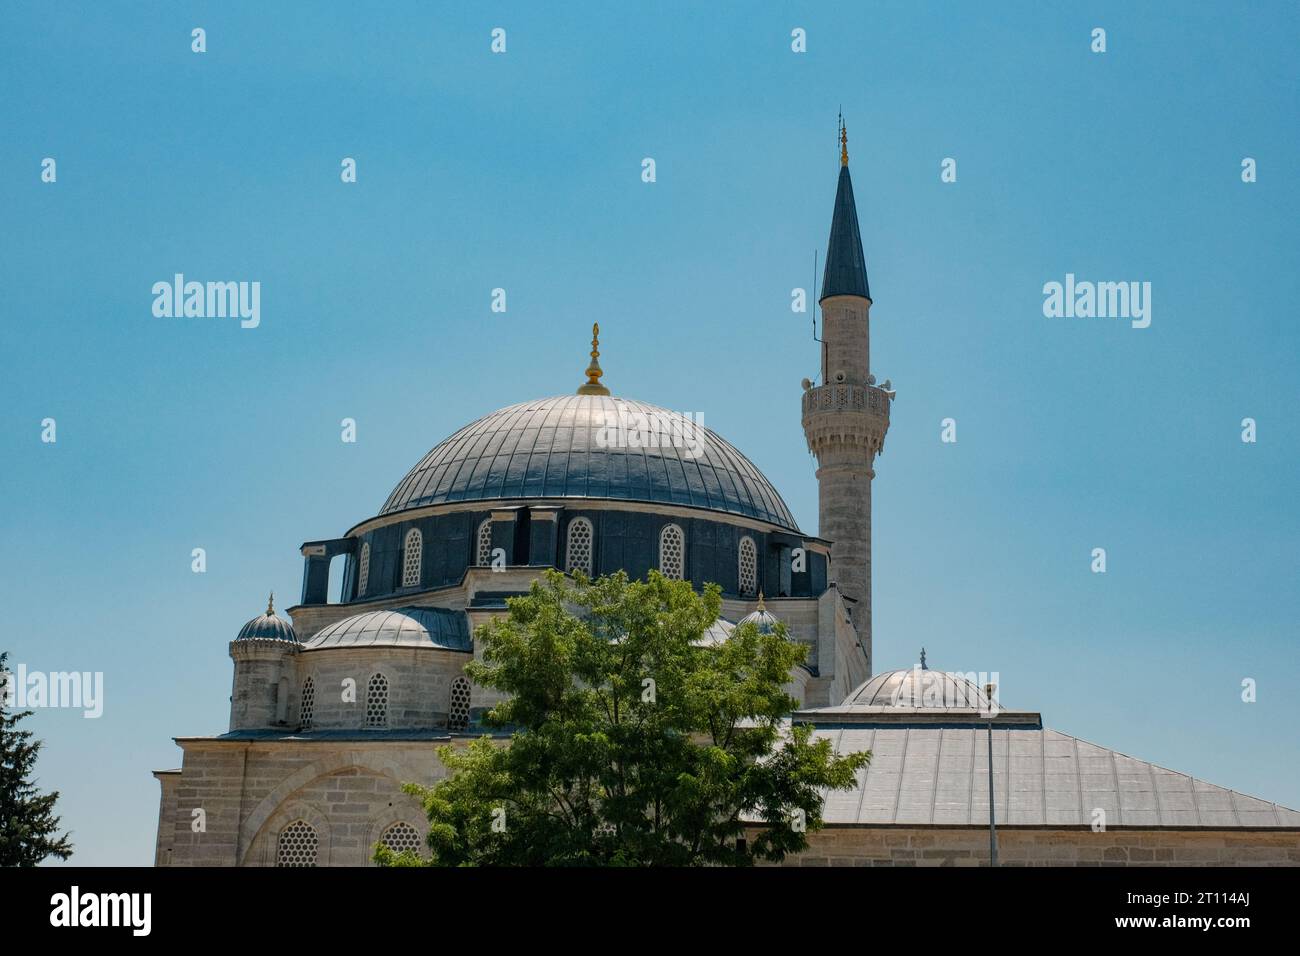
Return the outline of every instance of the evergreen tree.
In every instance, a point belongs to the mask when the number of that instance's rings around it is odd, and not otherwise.
[[[16,729],[19,721],[31,715],[30,710],[9,714],[7,706],[6,682],[10,677],[6,668],[8,653],[0,652],[0,867],[34,866],[51,856],[64,860],[70,858],[73,848],[67,833],[57,835],[60,821],[53,811],[59,795],[57,791],[45,794],[39,792],[31,777],[42,742],[32,740],[32,731]]]

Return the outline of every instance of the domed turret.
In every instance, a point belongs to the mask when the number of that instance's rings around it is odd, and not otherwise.
[[[229,648],[235,667],[230,724],[230,730],[261,729],[286,725],[290,690],[291,659],[302,649],[292,625],[274,614],[273,593],[268,601],[266,612],[245,624]]]

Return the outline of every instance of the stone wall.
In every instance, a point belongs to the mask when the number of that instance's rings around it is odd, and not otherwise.
[[[393,729],[427,729],[446,726],[452,681],[464,675],[464,666],[470,659],[469,653],[429,648],[377,647],[332,648],[300,653],[296,659],[297,671],[289,726],[297,726],[301,720],[301,689],[308,676],[313,677],[314,693],[312,728],[362,730],[366,725],[367,699],[371,677],[381,673],[388,681],[388,702],[387,727]],[[355,681],[355,701],[344,701],[343,682],[346,678]]]
[[[1239,829],[1235,830],[1114,828],[1099,833],[1087,828],[1057,829],[1008,827],[998,829],[999,865],[1014,866],[1300,866],[1300,831],[1276,829]],[[871,827],[843,826],[826,828],[809,835],[810,849],[783,862],[787,866],[987,866],[989,861],[989,832],[983,827]]]
[[[173,771],[155,771],[154,775],[160,784],[160,798],[159,825],[156,841],[155,866],[169,865],[173,854],[174,834],[178,810],[177,791],[182,775],[180,770]]]
[[[159,866],[275,866],[279,837],[284,828],[301,819],[312,826],[317,842],[316,866],[368,866],[374,845],[387,827],[401,820],[415,827],[422,838],[428,827],[418,800],[400,791],[403,782],[433,783],[447,773],[434,752],[440,741],[304,741],[248,742],[182,741],[186,756],[181,773],[160,775],[163,789],[158,847]],[[194,829],[194,809],[204,810],[204,829]]]

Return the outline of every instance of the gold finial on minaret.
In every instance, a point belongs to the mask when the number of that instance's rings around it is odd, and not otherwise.
[[[599,353],[598,343],[599,327],[598,323],[594,323],[592,329],[593,336],[592,341],[591,361],[585,373],[588,377],[588,381],[579,387],[576,394],[585,395],[601,395],[606,396],[610,395],[610,390],[599,381],[603,373],[598,361]]]
[[[273,592],[270,592],[266,614],[266,616],[274,616],[273,599],[274,595]]]
[[[846,127],[841,117],[840,128],[841,157],[841,166],[848,166],[847,139]]]

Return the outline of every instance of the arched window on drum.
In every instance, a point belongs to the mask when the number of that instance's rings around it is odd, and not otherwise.
[[[681,528],[675,524],[668,524],[662,530],[660,536],[659,561],[659,570],[666,578],[680,580],[684,578],[685,556],[685,536]]]
[[[579,571],[588,577],[592,576],[593,564],[593,550],[594,536],[592,523],[586,517],[577,517],[570,521],[568,526],[566,550],[566,571],[572,573]]]

